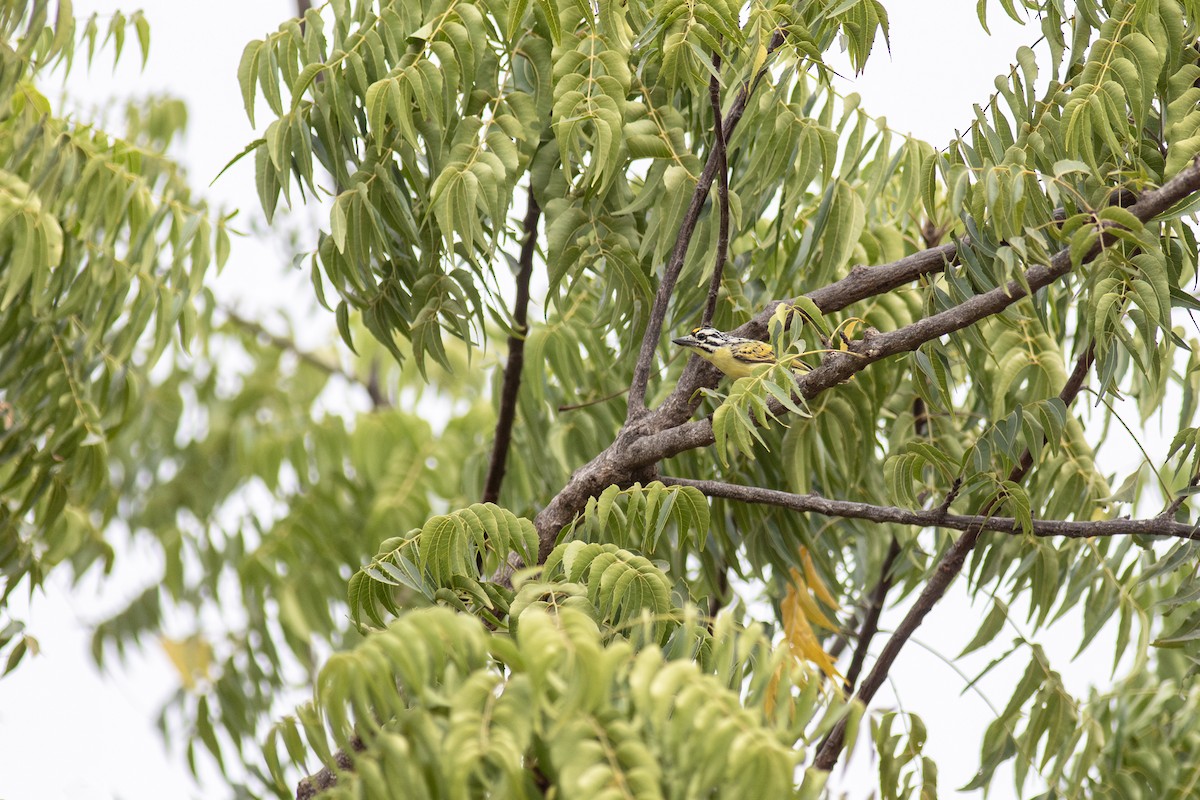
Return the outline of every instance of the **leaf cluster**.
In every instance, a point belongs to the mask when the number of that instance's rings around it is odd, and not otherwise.
[[[301,355],[235,323],[220,332],[252,365],[225,384],[217,347],[150,385],[127,381],[128,363],[151,365],[178,327],[190,331],[209,239],[220,261],[222,234],[176,187],[167,165],[142,148],[38,117],[33,94],[4,121],[22,120],[1,183],[10,200],[9,265],[61,255],[52,270],[0,270],[1,304],[23,336],[49,318],[65,346],[20,350],[14,382],[45,373],[47,410],[75,406],[71,426],[43,424],[36,453],[72,456],[53,468],[79,481],[112,469],[100,501],[165,554],[164,577],[96,632],[97,657],[157,631],[169,609],[188,611],[179,711],[194,748],[254,765],[261,785],[286,795],[299,772],[356,753],[335,794],[522,797],[552,786],[563,795],[819,795],[825,774],[801,771],[807,743],[863,712],[792,661],[796,652],[824,666],[835,635],[857,628],[873,587],[887,577],[898,600],[925,584],[951,536],[734,503],[655,482],[653,469],[869,503],[1018,517],[1087,520],[1126,512],[1151,472],[1167,502],[1196,484],[1197,345],[1179,316],[1195,308],[1196,242],[1185,205],[1142,220],[1125,207],[1196,157],[1196,3],[1180,2],[1035,3],[1050,58],[1025,49],[945,150],[897,134],[830,86],[821,55],[842,36],[858,69],[888,24],[880,3],[452,1],[370,3],[335,0],[246,47],[237,76],[249,115],[270,120],[251,147],[263,209],[325,195],[330,217],[312,262],[315,291],[359,356]],[[993,597],[968,652],[996,642],[1018,600],[1027,600],[1029,633],[1005,654],[1030,653],[1029,669],[984,739],[979,787],[1009,758],[1058,793],[1111,779],[1118,792],[1148,773],[1165,792],[1188,785],[1164,754],[1193,747],[1173,713],[1190,709],[1185,672],[1198,638],[1190,543],[1170,551],[1135,538],[1058,542],[1022,535],[984,537],[968,563],[971,591]],[[729,254],[713,324],[734,329],[772,300],[792,299],[767,331],[781,363],[707,395],[717,453],[690,449],[581,493],[545,563],[507,584],[491,579],[514,558],[534,562],[534,514],[629,429],[620,405],[665,263],[682,246],[680,280],[664,302],[668,328],[692,322],[705,304],[720,225],[696,192],[722,158],[728,167]],[[914,331],[995,291],[1028,295],[1028,269],[1066,264],[1055,282],[993,315],[922,340],[802,403],[798,361],[846,360],[877,332]],[[1132,660],[1128,696],[1073,698],[1032,636],[1082,608],[1081,652],[1110,622]],[[1178,386],[1185,396],[1169,470],[1139,464],[1129,476],[1102,473],[1091,449],[1124,394],[1147,419]],[[514,332],[527,340],[504,506],[476,504],[501,379],[484,347]],[[825,312],[797,296],[946,240],[956,255],[916,283]],[[888,796],[914,796],[937,787],[918,718],[879,716],[872,736]],[[514,331],[499,273],[515,243],[537,237],[534,322]],[[374,373],[398,404],[343,418],[323,413],[327,387]],[[270,732],[262,769],[254,743],[296,664],[316,676],[314,699]],[[1071,363],[1095,348],[1098,406],[1089,420],[1058,399]],[[775,625],[745,623],[736,577],[763,587]],[[513,193],[528,192],[545,215],[541,235],[510,223]],[[86,208],[39,184],[43,174],[103,187]],[[683,371],[682,360],[665,360],[648,400],[664,397]],[[211,598],[246,611],[225,627],[204,622]],[[80,499],[75,541],[102,542]],[[731,132],[717,156],[711,89]],[[431,402],[452,409],[444,427],[426,421]],[[81,439],[73,452],[46,443],[65,430]],[[90,458],[92,431],[107,444],[103,462]],[[0,639],[16,653],[22,632],[8,625]],[[1033,468],[1022,481],[1008,478],[1027,454]],[[1156,669],[1172,692],[1145,688]],[[32,505],[21,524],[42,524]]]
[[[0,13],[0,230],[0,576],[0,608],[18,586],[38,587],[52,568],[69,561],[80,571],[97,562],[110,566],[113,553],[102,531],[119,511],[107,489],[113,462],[110,445],[139,413],[149,370],[174,343],[187,346],[206,323],[204,277],[210,265],[223,263],[230,248],[225,218],[215,218],[162,149],[166,140],[145,135],[151,126],[135,122],[127,139],[106,134],[53,107],[37,87],[41,74],[55,65],[69,69],[79,48],[85,47],[89,64],[100,37],[99,17],[76,21],[69,2],[58,3],[54,19],[47,2],[8,3]],[[111,16],[103,40],[120,57],[127,31],[135,32],[144,59],[150,41],[146,19],[140,14]]]
[[[592,618],[575,608],[526,607],[511,639],[492,637],[479,622],[443,609],[411,611],[355,649],[333,657],[321,671],[315,701],[275,727],[267,739],[267,759],[281,792],[287,789],[280,744],[293,760],[310,748],[327,759],[335,746],[354,752],[354,770],[341,773],[329,796],[391,797],[398,785],[416,797],[542,797],[539,781],[576,796],[700,797],[731,789],[752,795],[815,796],[825,779],[820,773],[807,774],[798,792],[793,786],[800,739],[815,739],[841,716],[861,713],[846,705],[818,714],[817,682],[774,656],[760,630],[735,631],[726,619],[711,638],[697,625],[675,643],[675,654],[654,645],[635,647],[622,638],[606,643]],[[741,690],[744,671],[756,657],[780,666],[769,683],[762,677]],[[680,655],[707,641],[712,650],[698,662]]]

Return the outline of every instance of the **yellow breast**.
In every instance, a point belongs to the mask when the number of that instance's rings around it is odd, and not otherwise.
[[[701,350],[697,350],[698,354],[710,361],[723,373],[735,379],[751,375],[753,367],[765,363],[773,363],[774,358],[768,345],[766,349],[770,354],[770,358],[762,358],[760,354],[753,362],[740,360],[734,355],[731,347],[722,347],[711,353]]]

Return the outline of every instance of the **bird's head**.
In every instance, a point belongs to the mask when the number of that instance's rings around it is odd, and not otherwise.
[[[674,344],[691,349],[711,353],[728,342],[730,336],[712,327],[696,327],[689,334],[672,340]]]

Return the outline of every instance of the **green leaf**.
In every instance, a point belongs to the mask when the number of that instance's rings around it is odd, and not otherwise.
[[[237,71],[239,85],[242,93],[244,108],[251,125],[255,125],[254,109],[261,54],[264,42],[259,40],[251,40],[244,48]]]
[[[994,597],[991,609],[975,635],[958,656],[960,658],[990,643],[1003,627],[1008,618],[1008,607],[1002,600]]]
[[[332,207],[330,216],[331,236],[339,253],[345,253],[347,240],[347,218],[346,205],[357,197],[357,193],[342,193],[335,201]]]
[[[302,101],[304,93],[317,77],[326,70],[326,65],[322,63],[311,63],[304,66],[298,77],[289,90],[292,98],[290,112],[294,113]]]
[[[141,11],[137,11],[133,15],[131,19],[135,27],[142,59],[142,67],[144,68],[147,62],[150,48],[150,31],[149,22]]]

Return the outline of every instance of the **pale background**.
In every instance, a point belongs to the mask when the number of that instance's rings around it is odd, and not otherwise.
[[[222,780],[210,769],[202,770],[201,786],[191,779],[178,742],[166,748],[153,723],[160,706],[176,685],[171,665],[154,642],[123,665],[111,660],[101,676],[88,655],[90,625],[138,594],[159,571],[153,556],[132,551],[120,543],[115,576],[100,581],[90,576],[74,587],[60,568],[43,591],[14,602],[14,616],[26,620],[43,651],[0,682],[0,800],[224,797]],[[78,63],[66,89],[81,118],[90,118],[112,98],[167,92],[187,101],[190,132],[173,150],[214,207],[241,208],[237,226],[248,231],[250,218],[261,218],[253,182],[253,159],[248,157],[207,188],[222,166],[256,136],[245,118],[235,70],[245,42],[268,33],[295,11],[294,0],[213,0],[203,3],[150,0],[141,4],[151,24],[151,54],[143,72],[132,35],[120,69],[112,75],[110,54],[99,55],[90,74]],[[891,127],[941,145],[972,121],[972,103],[986,103],[996,75],[1007,71],[1017,47],[1037,40],[1037,25],[1017,26],[993,3],[990,38],[980,31],[972,3],[955,0],[907,2],[892,0],[891,56],[879,45],[863,78],[843,81],[844,91],[858,91],[869,114],[886,116]],[[988,608],[983,600],[971,606],[960,582],[927,619],[892,670],[893,686],[901,687],[902,706],[886,688],[874,705],[920,713],[930,730],[927,750],[940,767],[939,789],[942,797],[980,797],[981,793],[954,793],[975,773],[980,737],[993,715],[980,693],[1001,709],[1029,659],[1022,654],[989,674],[976,691],[960,694],[968,681],[946,663],[970,640]],[[311,291],[304,274],[278,277],[292,254],[275,241],[235,238],[231,258],[217,282],[217,295],[253,317],[281,307],[291,314],[311,315]],[[1078,640],[1079,617],[1070,617],[1038,637],[1071,691],[1109,680],[1114,637],[1102,635],[1076,662],[1070,662]],[[876,776],[863,748],[833,779],[849,798],[868,798]],[[1101,465],[1108,473],[1126,469],[1141,456],[1127,439],[1113,436],[1103,445]],[[316,314],[298,326],[302,343],[325,343],[333,334],[332,316]],[[76,15],[137,10],[135,5],[75,0]],[[994,647],[967,658],[959,667],[972,678],[999,650]],[[309,230],[323,222],[318,212],[305,209],[283,224]],[[1144,442],[1152,457],[1161,460],[1167,447],[1159,432]],[[1016,797],[1010,780],[999,779],[990,797]],[[1020,633],[1011,625],[996,640],[1002,650]],[[896,624],[904,610],[891,609],[882,620],[885,630]],[[58,88],[44,83],[42,88],[57,104]],[[281,698],[281,712],[301,697]],[[842,58],[838,69],[849,77],[849,63]],[[1013,608],[1013,620],[1023,620],[1024,609]],[[1022,794],[1036,794],[1040,787],[1030,784]],[[265,315],[268,323],[279,321],[278,313]]]

